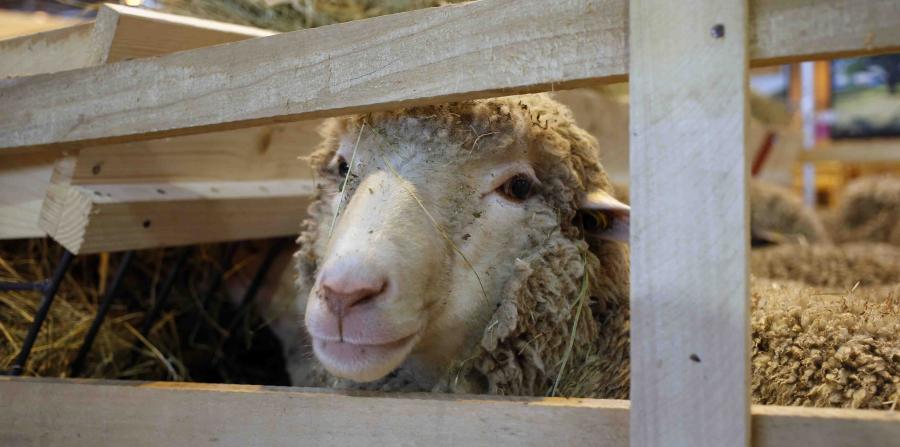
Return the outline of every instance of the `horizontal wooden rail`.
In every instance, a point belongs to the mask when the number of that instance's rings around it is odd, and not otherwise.
[[[0,148],[58,145],[71,147],[203,132],[412,105],[570,87],[587,83],[621,81],[627,77],[627,0],[561,0],[549,8],[543,0],[483,0],[470,3],[409,12],[177,53],[151,59],[130,61],[61,73],[0,81]],[[894,0],[793,0],[789,1],[751,0],[750,59],[757,65],[797,60],[900,50],[900,4]]]
[[[0,377],[0,400],[5,404],[0,416],[0,445],[130,446],[189,445],[193,446],[244,445],[288,446],[303,445],[369,446],[374,445],[482,446],[526,446],[567,445],[628,446],[629,401],[549,398],[506,398],[495,396],[465,396],[430,394],[387,394],[254,386],[148,382],[114,382]],[[894,445],[900,437],[900,412],[753,406],[753,445],[760,447],[782,447],[806,445],[821,447],[880,446]]]
[[[310,170],[296,157],[309,154],[319,141],[316,120],[296,123],[105,146],[83,148],[79,155],[79,171],[72,174],[71,184],[153,183],[164,189],[172,182],[220,182],[310,178]],[[275,34],[271,31],[114,5],[103,5],[94,22],[0,41],[0,78],[56,72],[169,53]],[[61,155],[57,150],[0,151],[0,239],[42,237],[47,234],[39,226],[41,206],[50,183],[54,160]],[[92,230],[115,228],[116,239],[104,245],[110,250],[132,249],[134,243],[145,249],[153,239],[160,243],[170,238],[147,239],[150,231],[128,224],[121,214],[95,214],[88,220],[79,215],[57,215],[65,220],[51,224],[51,228],[66,228],[69,234],[83,234],[85,241],[93,240]],[[242,238],[240,234],[270,236],[297,233],[297,223],[260,233],[250,226],[244,214],[232,214],[219,228],[229,227],[229,239]],[[209,236],[192,228],[183,228],[181,242],[191,243],[190,237]],[[280,208],[289,214],[281,218],[270,216],[270,223],[298,217],[294,205]],[[119,200],[118,209],[132,209],[146,215],[146,205],[127,208],[127,203]],[[71,248],[91,248],[69,238],[64,243]],[[178,220],[168,219],[170,234],[176,234]],[[231,197],[221,194],[208,200],[231,201]],[[59,194],[54,197],[80,198],[81,194]],[[76,230],[75,223],[91,224],[85,228]],[[181,201],[179,205],[192,206],[191,202]],[[170,208],[173,215],[181,214]],[[134,234],[125,233],[129,227]]]
[[[101,252],[271,237],[297,234],[314,192],[313,180],[286,180],[269,181],[94,185],[51,185],[42,208],[39,225],[55,240],[73,253],[84,254]]]
[[[826,146],[815,148],[810,151],[801,151],[798,155],[800,160],[809,162],[832,161],[837,161],[851,163],[900,163],[900,138],[889,139],[857,140],[835,141]]]

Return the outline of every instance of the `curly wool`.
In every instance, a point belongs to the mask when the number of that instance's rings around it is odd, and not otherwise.
[[[611,282],[627,280],[627,256],[622,252],[608,253],[608,258],[602,260],[589,253],[585,259],[583,245],[562,237],[557,237],[542,250],[527,260],[516,260],[516,273],[506,286],[503,300],[487,326],[476,352],[448,377],[448,386],[439,390],[460,391],[454,386],[458,377],[482,377],[487,381],[485,393],[507,395],[543,395],[552,394],[573,395],[584,377],[583,366],[592,358],[591,390],[578,389],[582,395],[610,398],[628,398],[628,325],[629,317],[627,293]],[[587,283],[583,283],[586,265],[588,270]],[[577,326],[573,323],[577,314],[579,318]]]
[[[561,158],[546,179],[545,199],[559,205],[559,229],[550,235],[536,234],[534,255],[515,261],[515,272],[506,284],[501,301],[472,352],[430,391],[473,392],[524,395],[546,395],[555,390],[558,394],[627,399],[629,383],[629,358],[628,263],[627,248],[618,243],[602,242],[587,247],[572,219],[576,211],[575,198],[589,186],[611,190],[597,158],[596,142],[574,126],[564,109],[541,96],[501,98],[375,114],[330,121],[325,130],[326,141],[312,159],[320,171],[333,155],[340,134],[362,123],[401,130],[396,123],[408,116],[429,117],[437,130],[443,129],[460,138],[476,139],[469,130],[499,129],[542,144],[549,155]],[[816,292],[805,287],[773,291],[754,280],[752,324],[754,345],[753,399],[758,402],[831,406],[886,407],[884,402],[896,402],[898,351],[900,347],[896,294],[863,302],[855,291],[842,302],[815,300]],[[317,228],[331,218],[321,197],[311,205],[297,258],[300,292],[304,297],[310,290],[318,256],[315,249]],[[333,379],[315,364],[294,376],[296,385],[317,385],[403,391],[424,390],[402,367],[387,377],[371,384],[354,384]],[[562,365],[570,340],[573,346],[564,370]],[[587,294],[580,294],[586,269],[588,281]],[[581,305],[576,336],[571,332]]]
[[[832,236],[838,242],[864,241],[889,243],[900,247],[900,177],[884,176],[862,177],[850,183],[843,192],[830,224]]]
[[[593,364],[603,377],[591,394],[614,399],[628,397],[628,275],[627,246],[609,241],[584,241],[578,226],[572,222],[577,212],[577,199],[588,189],[613,190],[599,162],[596,140],[575,125],[570,111],[545,95],[525,95],[411,108],[328,120],[322,127],[323,143],[310,158],[313,168],[323,176],[328,162],[332,159],[342,136],[365,124],[392,139],[412,138],[406,124],[414,117],[433,134],[459,142],[462,147],[475,147],[480,135],[492,133],[494,138],[541,146],[541,153],[552,160],[549,171],[542,173],[542,193],[546,201],[556,205],[555,230],[550,235],[533,231],[534,251],[525,259],[509,260],[515,263],[514,274],[506,283],[498,306],[482,336],[467,356],[429,391],[478,392],[512,395],[545,395],[552,392],[558,376],[562,393],[589,358],[603,359]],[[331,377],[300,348],[287,349],[295,385],[372,389],[387,391],[425,391],[402,367],[377,382],[359,384]],[[309,208],[310,218],[304,222],[296,258],[299,293],[305,297],[314,281],[319,255],[316,250],[319,228],[333,218],[321,192]],[[580,295],[587,266],[587,293]],[[563,358],[571,341],[572,346],[563,370]],[[572,337],[576,313],[579,317],[576,336]]]
[[[868,243],[863,242],[839,245],[783,245],[754,249],[750,256],[751,271],[754,275],[765,278],[800,281],[810,285],[849,288],[858,283],[862,285],[884,285],[897,283],[900,279],[900,248],[888,244]]]
[[[827,243],[830,239],[823,224],[813,210],[803,204],[801,200],[789,191],[776,185],[759,181],[752,181],[750,185],[751,220],[751,232],[754,237],[772,242],[787,243],[805,242],[810,243]]]
[[[882,409],[900,409],[900,285],[861,288],[848,292],[836,293],[796,283],[754,279],[752,286],[752,395],[754,403],[776,405],[795,405]]]

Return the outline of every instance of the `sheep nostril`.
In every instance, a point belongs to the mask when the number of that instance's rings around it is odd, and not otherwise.
[[[331,312],[339,317],[343,317],[352,308],[360,306],[373,301],[383,294],[387,288],[387,281],[382,280],[363,283],[341,282],[326,281],[321,285],[322,293],[322,297],[326,305]]]

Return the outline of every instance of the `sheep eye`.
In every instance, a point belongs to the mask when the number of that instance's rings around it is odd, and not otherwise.
[[[338,163],[338,173],[340,177],[346,177],[349,172],[350,168],[349,165],[346,160],[342,157],[340,157]]]
[[[501,186],[499,190],[503,195],[512,200],[519,201],[523,201],[529,198],[531,195],[533,187],[533,182],[529,177],[523,174],[518,174],[511,178]]]
[[[590,210],[584,210],[580,212],[582,225],[585,231],[592,232],[602,231],[608,229],[610,225],[610,219],[606,214],[600,211]]]

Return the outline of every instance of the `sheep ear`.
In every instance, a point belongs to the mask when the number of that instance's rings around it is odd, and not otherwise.
[[[580,201],[580,214],[583,228],[589,237],[628,243],[629,239],[630,215],[630,207],[616,199],[603,190],[595,189],[584,194]]]

